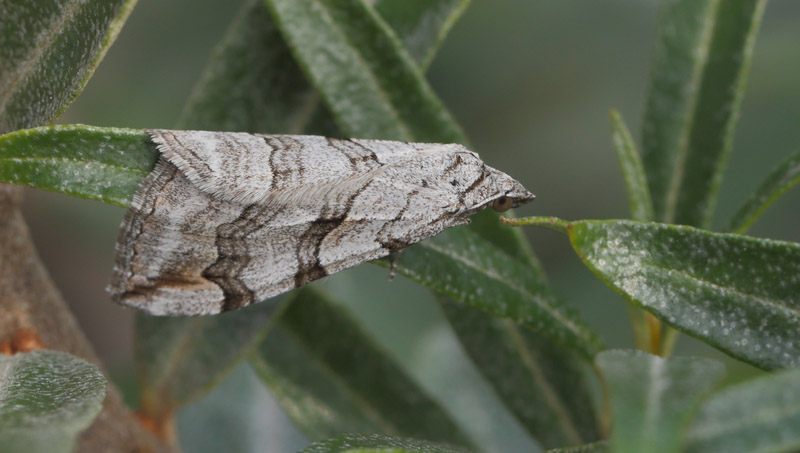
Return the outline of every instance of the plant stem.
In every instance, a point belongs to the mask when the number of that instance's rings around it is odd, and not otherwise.
[[[649,335],[649,345],[647,351],[656,355],[662,355],[661,344],[662,324],[655,316],[648,312],[645,312],[646,323]]]
[[[514,226],[537,226],[547,228],[567,234],[570,224],[569,222],[555,217],[542,217],[536,216],[517,219],[510,219],[501,216],[500,219],[502,223]]]

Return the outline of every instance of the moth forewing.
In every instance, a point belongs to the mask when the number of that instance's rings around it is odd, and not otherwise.
[[[484,164],[477,155],[462,146],[370,140],[345,140],[320,137],[213,132],[151,130],[151,136],[162,155],[153,172],[142,182],[124,219],[117,244],[117,258],[109,290],[115,300],[156,315],[188,315],[213,314],[259,302],[319,278],[386,255],[468,221],[468,216],[490,205],[497,210],[533,200],[533,195],[509,176]]]

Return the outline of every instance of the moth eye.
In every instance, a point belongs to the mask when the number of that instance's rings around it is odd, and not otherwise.
[[[513,204],[512,198],[505,196],[501,196],[493,201],[492,206],[493,209],[498,212],[504,212],[511,208]]]

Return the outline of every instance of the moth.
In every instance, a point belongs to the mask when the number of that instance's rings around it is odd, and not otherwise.
[[[141,183],[123,220],[116,247],[116,260],[109,291],[115,301],[155,315],[198,315],[219,313],[262,301],[325,276],[386,255],[433,236],[450,227],[467,224],[471,215],[489,206],[500,212],[532,200],[535,196],[508,175],[484,164],[477,154],[460,145],[329,138],[322,137],[195,131],[148,130],[161,155],[154,169]]]

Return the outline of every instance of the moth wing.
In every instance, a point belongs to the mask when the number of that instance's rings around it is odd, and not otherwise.
[[[456,194],[420,185],[417,174],[409,175],[406,166],[389,165],[359,184],[348,181],[327,191],[325,196],[316,198],[318,211],[309,207],[289,203],[285,205],[285,212],[275,217],[267,228],[261,228],[246,237],[244,246],[249,252],[248,264],[235,276],[230,276],[229,286],[246,286],[253,291],[252,301],[259,301],[353,266],[382,257],[439,233],[446,228],[468,223],[468,218],[452,215],[457,203]]]
[[[208,168],[191,172],[173,162],[167,152],[142,184],[123,223],[117,247],[117,262],[109,289],[115,300],[157,315],[195,315],[216,313],[261,301],[316,279],[382,256],[434,235],[446,228],[468,222],[456,214],[459,208],[458,194],[440,180],[449,159],[427,160],[439,152],[410,153],[404,158],[380,164],[381,157],[363,159],[353,152],[347,159],[350,173],[327,173],[327,178],[315,178],[279,189],[271,189],[258,196],[237,194],[236,179],[223,175],[237,172],[228,163],[209,161]],[[211,175],[211,180],[203,188],[195,180],[206,177],[204,171]],[[220,191],[225,182],[231,182],[230,192]]]
[[[227,132],[150,130],[150,135],[165,159],[177,166],[194,185],[218,199],[246,204],[262,202],[272,194],[281,191],[302,191],[311,185],[329,185],[365,176],[380,167],[388,165],[401,165],[411,159],[432,154],[444,154],[469,151],[459,145],[448,145],[398,142],[394,141],[334,139],[316,136],[269,135]]]
[[[122,223],[116,244],[116,260],[108,290],[115,301],[157,315],[192,315],[218,313],[225,299],[220,287],[203,276],[203,271],[217,259],[216,232],[217,224],[233,221],[239,213],[236,205],[219,202],[193,185],[179,169],[161,158],[137,191]]]

